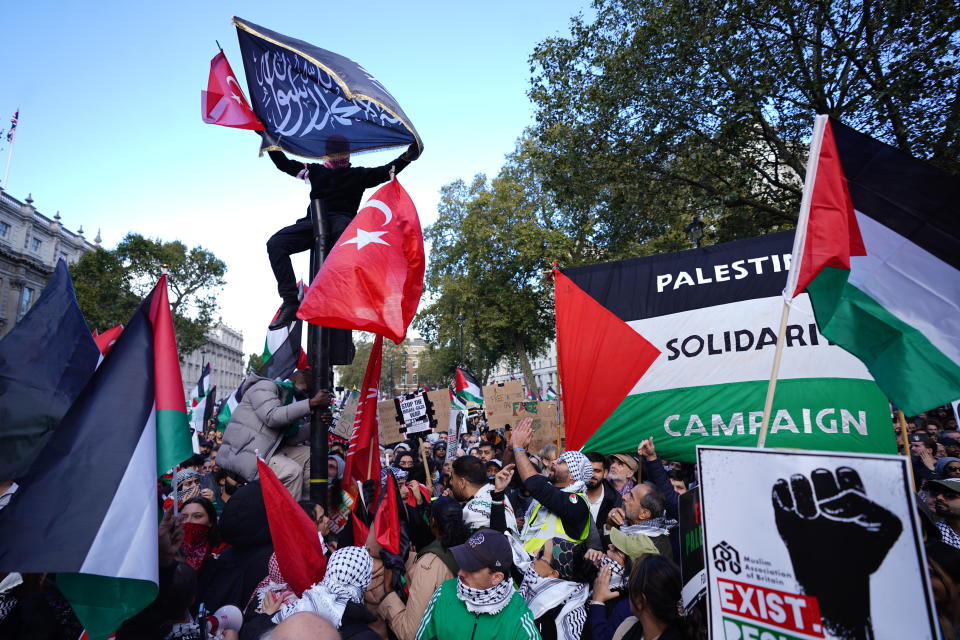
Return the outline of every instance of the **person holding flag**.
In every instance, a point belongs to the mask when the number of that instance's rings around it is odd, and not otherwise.
[[[413,142],[406,151],[390,163],[375,168],[355,167],[350,166],[350,145],[344,137],[334,135],[326,143],[326,160],[322,163],[303,163],[289,159],[282,151],[271,149],[268,153],[275,166],[281,171],[310,184],[310,199],[321,200],[328,230],[326,251],[327,255],[358,212],[364,190],[386,182],[420,156],[420,148]],[[309,206],[306,215],[291,225],[280,229],[267,241],[267,250],[283,304],[270,329],[283,327],[294,320],[300,304],[290,255],[308,250],[313,246],[314,234]],[[344,353],[336,351],[332,334],[332,364],[350,364],[342,361]],[[267,139],[268,133],[258,132]]]

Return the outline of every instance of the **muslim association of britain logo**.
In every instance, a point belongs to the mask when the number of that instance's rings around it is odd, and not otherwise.
[[[725,541],[722,541],[711,549],[715,568],[721,572],[729,571],[737,575],[741,574],[742,568],[739,552]]]
[[[472,537],[468,540],[469,545],[473,548],[475,548],[484,542],[484,537],[482,533],[478,533]]]

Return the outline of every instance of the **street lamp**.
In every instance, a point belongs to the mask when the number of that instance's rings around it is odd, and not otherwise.
[[[403,359],[403,393],[408,393],[408,375],[409,375],[407,363],[408,355],[407,349],[402,349]]]
[[[463,363],[463,329],[465,318],[462,314],[459,314],[456,319],[459,326],[459,363],[462,367]]]
[[[694,214],[691,223],[687,225],[685,229],[688,240],[698,248],[701,246],[701,242],[704,236],[704,232],[705,224],[700,219],[699,214]]]

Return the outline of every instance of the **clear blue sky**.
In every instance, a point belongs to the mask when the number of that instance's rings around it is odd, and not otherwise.
[[[113,247],[128,232],[204,245],[228,263],[227,285],[221,296],[222,320],[244,332],[245,352],[260,351],[265,325],[279,303],[264,246],[269,235],[301,216],[308,202],[308,186],[277,171],[267,157],[257,158],[258,138],[250,132],[202,124],[199,92],[204,88],[218,39],[240,79],[244,78],[232,15],[351,57],[372,72],[397,98],[425,142],[424,156],[401,174],[401,181],[414,198],[424,226],[433,221],[441,185],[480,173],[495,174],[523,128],[531,123],[532,108],[526,95],[530,77],[529,56],[538,41],[567,32],[571,16],[590,9],[587,0],[535,0],[477,3],[441,2],[224,2],[16,2],[3,8],[4,32],[0,42],[3,78],[0,88],[0,127],[6,128],[17,106],[22,112],[6,191],[21,200],[31,193],[38,209],[49,217],[59,210],[68,229],[82,228],[91,240],[99,229],[106,247]],[[399,152],[358,155],[356,165],[384,164]],[[305,255],[294,266],[306,277]],[[6,147],[0,155],[0,173],[8,155]]]

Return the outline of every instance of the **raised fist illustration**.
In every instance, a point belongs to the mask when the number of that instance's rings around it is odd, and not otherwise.
[[[838,467],[835,474],[826,469],[815,469],[809,478],[799,474],[791,476],[790,480],[778,479],[772,490],[772,500],[778,532],[789,553],[796,576],[806,595],[817,597],[824,627],[838,638],[853,640],[873,638],[870,610],[870,575],[880,567],[890,549],[901,533],[903,526],[899,518],[868,498],[858,473],[850,467]]]

